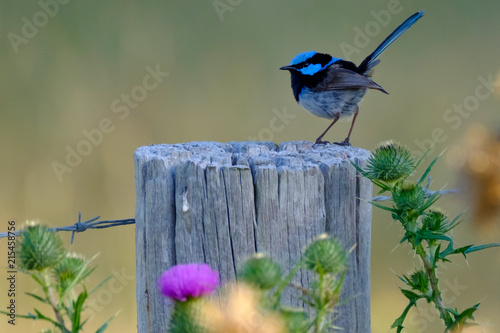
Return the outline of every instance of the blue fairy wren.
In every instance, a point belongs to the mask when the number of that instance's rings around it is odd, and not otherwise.
[[[358,105],[368,89],[375,89],[388,94],[383,88],[371,79],[372,69],[381,61],[377,59],[383,51],[425,14],[423,10],[412,15],[398,27],[358,66],[351,62],[339,58],[335,58],[328,54],[312,51],[301,53],[294,57],[288,66],[281,67],[280,69],[290,71],[292,88],[295,99],[304,109],[316,116],[333,120],[326,130],[316,139],[315,144],[324,144],[329,142],[321,141],[323,137],[334,124],[342,117],[354,115],[347,138],[343,141],[334,144],[350,146],[350,136],[359,110]]]

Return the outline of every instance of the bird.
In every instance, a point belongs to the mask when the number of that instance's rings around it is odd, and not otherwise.
[[[335,145],[350,146],[350,138],[355,121],[359,111],[358,105],[369,88],[387,94],[389,93],[371,79],[374,67],[381,62],[378,58],[391,44],[424,15],[423,10],[412,15],[401,24],[369,55],[357,66],[352,62],[331,56],[330,54],[313,51],[304,52],[295,56],[287,66],[283,66],[279,70],[288,70],[291,75],[291,85],[295,99],[305,110],[316,116],[333,120],[326,130],[317,138],[314,144],[328,144],[328,141],[322,141],[324,136],[341,117],[348,117],[353,115],[351,126],[347,138],[341,142],[334,142]]]

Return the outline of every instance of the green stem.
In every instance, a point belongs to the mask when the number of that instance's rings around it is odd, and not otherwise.
[[[325,300],[326,296],[325,295],[325,283],[324,274],[319,274],[319,304],[316,304],[317,313],[316,318],[315,333],[321,333],[323,330],[325,311],[326,304]]]
[[[64,319],[63,319],[58,307],[57,306],[57,301],[55,298],[53,290],[50,285],[50,279],[49,275],[46,270],[42,273],[44,279],[45,285],[43,288],[45,295],[45,296],[53,310],[55,314],[56,318],[60,325],[61,330],[65,333],[70,333],[70,332],[65,326]]]
[[[434,268],[428,260],[424,249],[420,243],[417,247],[416,251],[420,257],[423,263],[425,270],[426,274],[428,275],[432,291],[433,302],[435,303],[435,307],[439,312],[441,317],[447,326],[451,323],[451,319],[447,311],[443,301],[441,297],[441,293],[438,286],[437,280],[436,273]]]
[[[319,293],[315,307],[316,311],[315,328],[314,333],[320,333],[325,332],[325,325],[327,324],[325,321],[325,316],[327,316],[329,312],[331,304],[328,303],[327,296],[327,285],[329,284],[326,278],[328,278],[328,274],[319,273]]]

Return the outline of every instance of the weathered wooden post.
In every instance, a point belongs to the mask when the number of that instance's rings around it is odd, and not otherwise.
[[[343,288],[342,299],[353,298],[338,309],[338,318],[335,323],[349,333],[370,333],[370,253],[371,207],[372,183],[358,175],[350,160],[364,167],[370,152],[357,148],[332,145],[313,147],[310,142],[285,142],[278,146],[270,142],[192,142],[184,144],[155,145],[138,148],[134,156],[137,200],[136,205],[137,308],[138,320],[138,332],[166,332],[170,309],[156,287],[156,281],[162,271],[176,264],[204,261],[220,272],[222,281],[234,280],[237,269],[246,258],[256,252],[266,252],[286,268],[294,265],[308,242],[321,233],[327,232],[337,237],[346,249],[357,246],[349,257],[349,270]],[[302,271],[295,282],[308,284],[309,275]],[[283,298],[293,305],[301,304],[289,292]]]

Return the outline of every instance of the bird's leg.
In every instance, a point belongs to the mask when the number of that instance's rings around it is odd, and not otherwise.
[[[323,144],[330,143],[327,141],[323,141],[321,140],[323,137],[329,130],[338,120],[340,117],[340,112],[333,121],[323,133],[318,137],[313,145],[313,146],[317,144]]]
[[[351,146],[350,141],[350,137],[355,121],[357,116],[359,112],[359,108],[357,105],[354,115],[349,132],[347,138],[343,141],[339,143],[337,142],[335,142],[335,144],[345,146]]]

